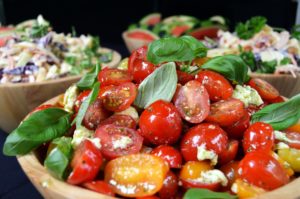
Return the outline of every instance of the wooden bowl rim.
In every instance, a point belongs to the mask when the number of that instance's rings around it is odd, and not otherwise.
[[[294,79],[298,78],[299,76],[300,78],[300,74],[296,73],[297,77],[295,78],[290,74],[269,74],[265,73],[267,74],[263,73],[250,73],[250,76],[261,77],[286,77],[290,78],[290,77]]]

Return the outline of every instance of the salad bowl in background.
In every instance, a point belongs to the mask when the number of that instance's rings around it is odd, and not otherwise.
[[[93,199],[113,199],[113,197],[106,195],[94,192],[87,189],[82,188],[78,186],[71,185],[65,182],[58,180],[51,175],[41,163],[41,158],[43,162],[43,160],[40,156],[39,150],[35,151],[22,156],[18,156],[17,159],[23,170],[33,184],[43,197],[49,199],[69,199],[67,198],[78,199],[86,198]],[[255,198],[259,199],[279,198],[292,199],[300,197],[300,192],[299,194],[298,188],[300,185],[300,177],[294,180],[286,185],[273,191],[267,192]],[[46,102],[45,104],[52,104],[54,105],[58,103],[61,97],[61,95]]]
[[[64,92],[70,85],[76,82],[80,79],[82,75],[78,75],[74,76],[69,76],[62,78],[39,82],[31,83],[10,83],[0,84],[0,107],[1,111],[0,120],[0,128],[6,132],[9,133],[16,128],[22,119],[31,111],[36,107],[47,100],[59,94]],[[117,67],[121,59],[121,55],[117,52],[113,51],[113,57],[112,61],[104,65],[111,68]],[[112,51],[111,49],[105,48],[101,48],[100,52],[106,53]]]

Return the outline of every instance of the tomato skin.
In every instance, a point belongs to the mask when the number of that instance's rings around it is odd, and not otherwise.
[[[174,97],[174,104],[180,114],[182,118],[191,123],[199,123],[201,122],[208,116],[209,112],[210,103],[208,94],[204,86],[200,85],[202,84],[195,80],[192,80],[187,83],[182,87],[178,88],[178,90],[175,96]]]
[[[158,157],[160,157],[165,160],[168,164],[170,168],[181,168],[182,164],[182,157],[179,151],[174,148],[170,146],[164,145],[160,145],[152,150],[150,154],[154,155]]]
[[[274,99],[268,100],[269,103],[277,103],[284,102],[285,101],[283,97],[281,96],[279,96]]]
[[[291,142],[286,143],[290,146],[289,147],[297,149],[300,149],[300,132],[297,132],[288,130],[286,131],[285,132],[288,139],[292,140],[292,142]]]
[[[105,109],[101,100],[102,99],[97,98],[88,108],[85,115],[83,119],[83,125],[87,128],[94,131],[101,122],[102,121],[107,118],[111,115],[111,112]]]
[[[130,128],[122,127],[111,124],[107,124],[107,125],[100,126],[96,129],[94,137],[99,138],[100,138],[101,148],[102,155],[106,157],[104,158],[111,159],[116,158],[125,155],[134,154],[138,153],[141,149],[142,148],[143,138],[134,130]],[[127,143],[124,144],[124,139]]]
[[[218,164],[221,165],[227,164],[229,162],[235,159],[236,156],[238,151],[239,142],[236,140],[230,140],[227,147],[225,151],[221,152],[218,158]]]
[[[101,70],[98,75],[98,80],[101,84],[100,83],[101,87],[112,85],[120,85],[121,83],[130,82],[134,79],[132,78],[131,74],[128,71],[124,70],[116,69],[104,68],[106,69]]]
[[[87,98],[91,91],[92,90],[86,90],[82,92],[81,92],[77,97],[74,107],[75,112],[78,112],[83,101]]]
[[[166,178],[164,180],[163,185],[158,194],[160,199],[175,199],[177,194],[178,186],[178,179],[176,175],[171,171],[170,170],[167,174]]]
[[[130,107],[130,106],[134,101],[136,97],[137,93],[137,89],[134,83],[128,82],[124,82],[126,83],[121,83],[120,85],[116,86],[113,85],[104,87],[101,89],[99,95],[105,108],[110,111],[119,112],[125,110]]]
[[[208,71],[201,71],[196,75],[195,79],[201,83],[206,89],[209,95],[211,101],[216,101],[229,99],[232,96],[233,92],[233,88],[228,80],[218,73],[212,71],[206,70]]]
[[[191,28],[189,27],[191,26],[186,25],[182,24],[184,25],[178,25],[174,27],[171,31],[172,36],[178,37],[184,33]]]
[[[248,83],[249,85],[257,91],[262,98],[263,99],[268,101],[269,100],[273,100],[279,96],[279,93],[277,89],[272,86],[272,85],[265,81],[261,79],[256,78],[252,78]]]
[[[257,105],[250,104],[246,109],[249,115],[251,116],[255,113],[262,109],[263,108],[267,105],[269,104],[265,102],[263,102],[265,103],[259,106],[255,106]]]
[[[210,113],[206,119],[207,122],[217,123],[221,126],[229,126],[240,120],[243,116],[245,112],[244,111],[244,106],[243,102],[237,99],[231,98],[232,99],[218,101],[212,104],[211,105]]]
[[[149,75],[156,69],[155,65],[147,61],[147,53],[148,47],[146,46],[144,46],[136,50],[130,55],[128,63],[128,68],[129,74],[130,72],[133,77],[133,79],[136,83],[140,83]]]
[[[92,142],[88,140],[84,140],[75,151],[74,157],[73,158],[71,162],[71,166],[73,170],[66,181],[70,184],[79,184],[91,181],[95,178],[99,171],[103,161],[102,156],[100,151]]]
[[[55,106],[51,104],[44,104],[42,105],[41,105],[35,108],[30,114],[31,114],[38,111],[44,110],[49,108],[53,108]]]
[[[181,133],[182,127],[182,123],[181,118],[174,105],[168,102],[162,100],[158,100],[150,105],[150,106],[143,111],[140,117],[139,124],[141,131],[142,136],[146,139],[151,143],[155,145],[174,144],[179,138]]]
[[[239,140],[242,139],[245,131],[250,125],[250,116],[246,110],[243,112],[245,112],[242,118],[236,122],[231,125],[227,126],[223,128],[227,133],[230,138],[237,139]]]
[[[192,75],[188,73],[183,71],[178,70],[176,71],[178,79],[178,83],[182,84],[183,85],[192,80],[194,80],[195,77]]]
[[[228,183],[226,187],[223,188],[228,191],[229,190],[231,190],[231,187],[233,183],[234,183],[238,176],[238,169],[239,161],[232,161],[222,166],[220,169],[224,174],[227,178],[228,179]]]
[[[248,153],[254,151],[263,151],[268,153],[269,152],[273,149],[275,140],[275,135],[274,135],[272,126],[268,124],[260,122],[257,122],[253,124],[245,131],[243,139],[243,148],[245,153]]]
[[[289,182],[289,178],[284,169],[278,161],[269,154],[258,151],[254,151],[256,152],[247,153],[241,161],[240,161],[238,169],[239,173],[239,177],[245,180],[249,183],[267,190],[273,190],[286,184]]]
[[[108,124],[113,124],[117,126],[125,127],[133,129],[136,129],[136,125],[137,125],[135,120],[130,116],[129,115],[125,115],[117,114],[118,115],[113,115],[106,119],[101,122],[100,122],[99,126],[105,125]]]
[[[212,150],[218,155],[222,153],[222,151],[225,151],[228,143],[228,138],[226,132],[223,131],[218,125],[209,123],[202,123],[190,129],[182,138],[180,146],[181,152],[183,156],[186,161],[197,161],[197,147],[201,146],[201,145],[205,144],[206,150]]]
[[[278,156],[285,161],[290,164],[291,168],[296,172],[300,172],[300,150],[292,148],[287,148],[289,149],[279,149],[278,152]]]
[[[115,194],[112,189],[110,185],[107,183],[103,181],[97,180],[98,181],[93,181],[84,183],[83,186],[93,191],[103,194],[111,196],[115,196]]]

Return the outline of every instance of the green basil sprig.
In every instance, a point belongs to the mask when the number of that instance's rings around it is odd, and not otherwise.
[[[201,69],[205,69],[212,70],[219,73],[223,75],[228,79],[234,82],[235,83],[242,84],[248,81],[249,81],[250,78],[248,74],[248,68],[244,61],[239,56],[235,55],[224,55],[226,56],[222,56],[216,57],[210,60],[203,65],[202,64]]]
[[[171,37],[167,38],[163,38],[150,43],[149,48],[148,46],[147,57],[148,61],[153,62],[151,63],[157,64],[165,62],[176,61],[183,62],[187,61],[191,61],[197,57],[202,57],[206,56],[207,50],[207,48],[201,42],[194,38],[190,36],[182,36],[184,37],[176,38]]]
[[[50,108],[33,113],[19,125],[19,127],[9,134],[4,144],[3,153],[8,156],[22,155],[27,153],[34,149],[43,143],[64,135],[70,127],[70,114],[64,110],[59,108]]]
[[[44,165],[51,174],[57,178],[62,180],[66,178],[67,176],[67,172],[66,172],[70,161],[72,157],[73,149],[71,144],[72,138],[68,137],[61,137],[53,140],[51,144],[55,146],[50,152],[46,158],[44,162]]]
[[[237,196],[232,195],[226,192],[214,192],[207,189],[195,188],[190,188],[185,194],[183,198],[184,199],[237,199]]]
[[[101,70],[101,66],[98,62],[98,64],[96,64],[94,68],[88,73],[83,76],[77,83],[77,87],[81,90],[92,89],[94,84],[95,84],[96,81],[97,83],[97,76],[100,70]]]
[[[289,100],[285,102],[277,103],[269,105],[252,115],[251,121],[252,123],[257,122],[264,122],[269,124],[276,130],[282,130],[287,128],[297,123],[300,117],[300,93]]]
[[[262,28],[266,25],[267,21],[268,20],[264,17],[260,16],[256,16],[251,18],[244,23],[238,23],[235,28],[235,31],[240,38],[243,39],[249,39],[253,37],[256,33],[260,32]]]
[[[145,79],[142,82],[139,86],[138,91],[138,93],[134,103],[137,106],[141,108],[145,108],[154,102],[160,99],[167,101],[171,101],[172,98],[176,90],[177,80],[176,67],[174,62],[168,62],[170,63],[163,64]]]

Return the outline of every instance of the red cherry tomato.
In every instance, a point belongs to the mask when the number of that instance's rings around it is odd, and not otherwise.
[[[259,106],[255,106],[257,105],[250,104],[246,109],[249,115],[252,116],[252,115],[260,110],[267,105],[268,105],[265,101],[264,104],[263,104]]]
[[[267,190],[273,190],[286,184],[289,182],[289,178],[287,174],[281,164],[274,158],[270,154],[264,153],[258,151],[254,151],[256,152],[247,153],[244,158],[240,161],[238,169],[239,178],[241,178],[249,183]]]
[[[228,138],[226,134],[218,125],[214,124],[206,123],[202,123],[190,129],[182,138],[180,148],[181,148],[181,152],[183,156],[186,161],[196,161],[197,159],[197,147],[200,147],[201,145],[205,145],[206,150],[212,150],[218,155],[225,151],[228,143]]]
[[[239,142],[236,140],[230,140],[229,142],[226,150],[220,153],[218,161],[218,164],[222,165],[226,164],[231,161],[234,160],[237,154],[238,150]]]
[[[79,184],[91,181],[95,178],[99,171],[103,161],[102,156],[100,151],[92,142],[88,140],[84,140],[75,151],[74,157],[73,158],[71,162],[71,166],[73,169],[67,180],[68,183],[73,184]]]
[[[99,181],[93,181],[84,183],[83,186],[93,191],[103,194],[111,196],[115,196],[115,194],[112,189],[110,185],[107,183],[103,181],[97,180]]]
[[[152,150],[150,154],[152,154],[156,156],[160,157],[166,161],[169,165],[170,168],[181,168],[182,162],[182,157],[179,151],[174,148],[170,146],[164,145],[160,145]]]
[[[300,132],[287,131],[285,132],[288,139],[292,140],[292,142],[288,142],[287,144],[292,148],[299,149],[300,151]]]
[[[184,33],[191,28],[189,25],[178,25],[174,27],[171,31],[172,36],[178,37]]]
[[[129,128],[136,129],[136,125],[137,125],[135,120],[130,116],[129,115],[125,115],[117,114],[118,115],[113,115],[103,121],[99,124],[100,126],[108,124],[113,124],[117,126],[125,127]]]
[[[216,102],[212,104],[211,105],[210,113],[206,119],[207,122],[217,123],[221,126],[228,126],[233,124],[241,119],[244,115],[244,106],[243,102],[237,99],[232,98],[224,101],[223,100]]]
[[[189,122],[194,123],[199,123],[201,122],[208,116],[209,112],[209,106],[210,106],[208,93],[207,92],[205,88],[198,81],[192,80],[185,84],[183,87],[179,88],[178,92],[174,98],[174,104],[176,107],[182,118]]]
[[[185,84],[190,81],[194,79],[194,76],[188,73],[178,70],[175,72],[177,72],[178,80],[179,83],[184,85]]]
[[[128,65],[128,69],[129,73],[131,73],[135,82],[138,83],[142,82],[142,81],[156,69],[155,65],[147,61],[147,51],[148,47],[146,46],[144,46],[134,51],[129,58]]]
[[[143,138],[134,130],[133,129],[124,127],[116,126],[112,124],[107,124],[109,125],[100,126],[97,128],[94,136],[98,138],[100,138],[101,147],[101,151],[104,156],[108,159],[111,159],[125,155],[133,154],[137,153],[141,150],[143,141]]]
[[[274,135],[272,126],[268,124],[260,122],[257,122],[253,124],[245,131],[243,139],[243,148],[245,153],[246,153],[254,151],[262,151],[269,152],[273,149],[275,137]]]
[[[167,174],[166,178],[164,179],[163,186],[160,190],[158,194],[160,199],[175,199],[177,194],[178,186],[178,179],[176,175],[171,171],[170,170]]]
[[[114,69],[106,68],[102,70],[101,70],[98,75],[98,80],[101,84],[101,87],[112,85],[119,85],[122,83],[127,82],[131,82],[133,78],[132,77],[130,73],[128,71],[124,70]]]
[[[221,75],[215,72],[211,71],[200,71],[196,76],[196,78],[195,79],[201,83],[206,89],[209,95],[210,99],[210,100],[215,101],[224,100],[228,99],[232,96],[233,92],[233,88],[227,79],[226,79]]]
[[[249,82],[248,84],[257,91],[262,98],[262,99],[267,100],[272,100],[278,97],[279,95],[279,93],[277,89],[272,86],[272,85],[265,81],[261,79],[256,78],[252,78]]]
[[[237,161],[232,161],[222,166],[220,169],[224,174],[227,178],[228,179],[228,183],[226,187],[224,187],[225,191],[231,190],[231,187],[233,183],[234,183],[238,176],[238,168],[239,162]]]
[[[277,103],[284,102],[285,101],[283,97],[281,96],[279,96],[274,99],[268,100],[269,103]]]
[[[130,106],[134,101],[136,97],[137,93],[137,90],[136,85],[130,82],[126,82],[114,87],[113,85],[104,87],[101,89],[99,95],[103,103],[104,107],[108,110],[118,112],[122,111],[130,107]]]
[[[160,198],[154,195],[150,196],[138,197],[135,198],[138,199],[160,199]]]
[[[102,121],[107,118],[111,115],[111,112],[105,109],[100,99],[98,97],[88,108],[85,115],[83,119],[83,125],[87,128],[94,131],[101,122]]]
[[[151,143],[157,145],[170,144],[174,144],[179,138],[181,133],[182,127],[182,123],[180,115],[177,111],[174,105],[168,102],[162,100],[158,100],[152,104],[147,108],[143,111],[140,117],[139,124],[141,131],[142,136],[146,139]]]
[[[86,90],[82,92],[81,92],[77,97],[74,107],[75,112],[78,112],[83,101],[87,98],[91,91],[92,90]]]
[[[230,138],[237,139],[242,139],[245,131],[250,125],[250,116],[246,110],[244,110],[244,114],[242,118],[236,122],[231,125],[224,127],[224,129],[227,133]]]
[[[42,105],[41,105],[35,108],[31,113],[31,114],[38,111],[44,110],[49,108],[53,108],[55,106],[51,104],[44,104]]]

